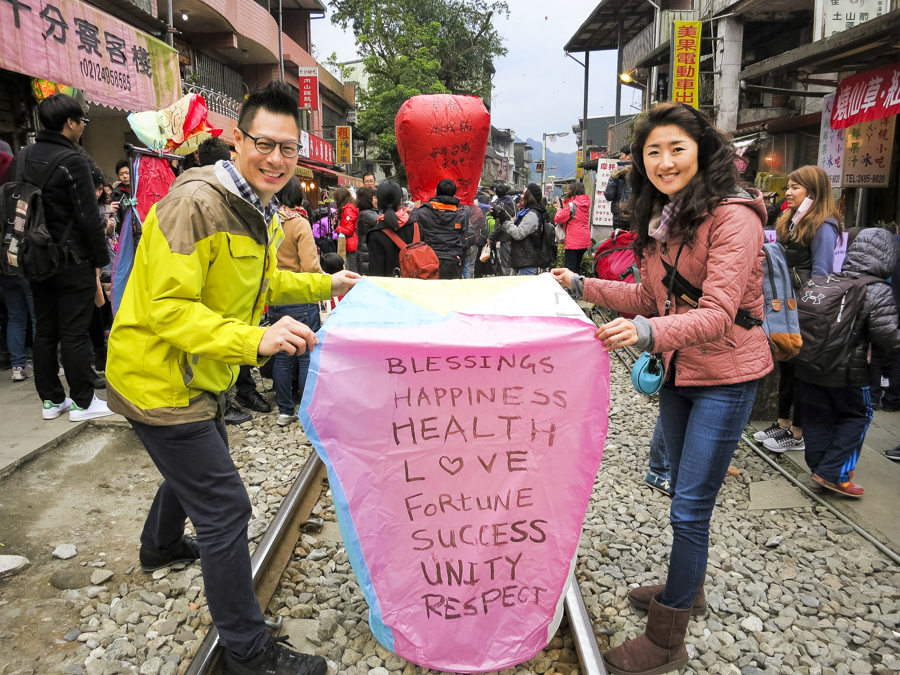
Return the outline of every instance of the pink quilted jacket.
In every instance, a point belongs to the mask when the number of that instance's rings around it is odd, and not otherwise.
[[[566,200],[558,210],[554,219],[555,224],[564,225],[566,230],[565,249],[585,249],[591,247],[590,218],[590,198],[586,195],[578,195],[572,200]],[[571,215],[569,205],[573,200],[577,208],[574,215]]]
[[[665,248],[658,245],[647,250],[641,264],[641,285],[595,279],[585,279],[584,300],[617,310],[651,317],[654,339],[654,351],[664,352],[668,382],[673,380],[678,386],[707,386],[732,384],[761,378],[774,367],[765,332],[760,326],[748,330],[734,324],[736,310],[745,308],[755,317],[763,318],[762,268],[764,235],[763,226],[767,217],[761,194],[754,190],[750,198],[730,198],[723,201],[711,216],[707,215],[698,230],[692,247],[685,247],[678,264],[678,272],[689,282],[704,292],[696,310],[680,299],[675,299],[674,310],[665,318],[666,288],[662,280],[666,273],[662,260],[673,266],[680,242],[677,237],[670,238]]]

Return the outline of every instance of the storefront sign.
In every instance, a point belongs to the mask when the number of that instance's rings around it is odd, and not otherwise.
[[[615,160],[607,159],[598,159],[598,163],[596,181],[596,189],[594,197],[594,202],[592,224],[593,227],[613,227],[613,215],[611,211],[611,203],[604,197],[604,192],[613,172],[618,164]]]
[[[834,108],[831,117],[831,128],[842,129],[863,122],[880,119],[900,113],[900,63],[896,63],[843,79],[837,90]]]
[[[319,137],[312,134],[306,131],[300,131],[300,156],[330,165],[334,163],[335,155],[333,146]]]
[[[823,98],[823,109],[817,165],[825,171],[829,177],[831,188],[839,188],[842,182],[843,170],[843,158],[845,129],[833,129],[831,125],[831,116],[835,100],[835,95],[831,94]]]
[[[318,67],[299,67],[299,80],[300,102],[301,108],[313,110],[317,110],[319,105],[318,98]]]
[[[0,67],[34,77],[47,79],[82,90],[90,101],[136,112],[165,108],[180,98],[180,79],[177,52],[160,41],[87,4],[74,0],[6,0],[0,4]]]
[[[500,157],[500,168],[499,177],[501,180],[508,181],[509,179],[509,160],[505,157]]]
[[[576,179],[581,180],[584,174],[584,170],[581,165],[583,162],[583,151],[579,149],[576,153],[576,174],[575,172]]]
[[[889,0],[826,0],[822,9],[822,20],[824,25],[822,37],[829,37],[848,29],[876,18],[889,11]]]
[[[351,127],[347,126],[336,126],[336,158],[335,163],[341,165],[352,165],[352,134]]]
[[[670,71],[674,75],[670,77],[670,98],[675,101],[684,103],[695,108],[699,108],[699,85],[700,53],[702,22],[696,21],[673,21],[671,41],[672,45]]]
[[[884,188],[888,187],[896,117],[893,116],[856,125],[845,130],[845,140],[843,178],[841,187],[859,187]]]

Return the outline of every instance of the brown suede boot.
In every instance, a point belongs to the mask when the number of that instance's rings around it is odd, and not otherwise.
[[[652,599],[663,592],[665,585],[651,585],[634,588],[629,591],[627,597],[632,605],[641,609],[648,610]],[[708,610],[705,598],[705,591],[702,585],[693,602],[692,609],[692,617],[704,616]]]
[[[692,609],[675,609],[659,604],[659,595],[651,599],[645,633],[637,638],[626,642],[604,654],[604,660],[608,669],[614,675],[660,675],[679,668],[687,664],[689,659],[684,640]]]

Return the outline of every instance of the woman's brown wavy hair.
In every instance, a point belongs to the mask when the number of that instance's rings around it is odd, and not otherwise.
[[[839,234],[842,230],[840,215],[834,201],[830,180],[826,172],[818,166],[807,165],[797,169],[789,175],[789,179],[805,188],[813,204],[791,232],[791,221],[796,211],[795,209],[786,209],[779,218],[776,224],[777,239],[784,245],[793,239],[805,246],[809,246],[818,230],[827,218],[831,217],[837,222]]]

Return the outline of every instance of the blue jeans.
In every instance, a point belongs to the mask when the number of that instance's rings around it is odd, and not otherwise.
[[[31,288],[28,280],[20,277],[7,275],[0,275],[0,281],[9,315],[7,340],[12,367],[25,367],[27,363],[25,347],[27,323],[30,315],[33,329],[35,325],[35,314]]]
[[[855,470],[869,425],[873,415],[873,410],[869,387],[850,386],[846,387],[825,387],[798,380],[795,385],[803,392],[801,399],[804,411],[805,460],[812,473],[829,481],[842,483],[850,480],[849,472]]]
[[[661,417],[658,415],[650,445],[649,471],[658,478],[665,480],[669,480],[670,476],[669,466],[667,458],[666,447],[662,427]]]
[[[538,267],[529,267],[527,268],[519,268],[515,270],[515,275],[537,275],[538,271]]]
[[[682,609],[691,607],[695,596],[705,579],[708,558],[709,526],[716,498],[743,431],[748,421],[756,392],[757,380],[737,384],[716,386],[678,386],[666,383],[660,392],[660,414],[670,469],[670,482],[674,492],[669,518],[673,529],[673,543],[666,586],[660,601],[665,606]]]
[[[474,278],[476,258],[480,248],[476,246],[471,246],[466,249],[463,261],[463,266],[462,279],[470,279]]]
[[[299,367],[299,393],[302,397],[309,368],[310,356],[308,351],[301,355],[290,355],[284,352],[279,352],[274,356],[273,383],[276,401],[281,415],[295,415],[292,391],[293,372],[295,365]],[[285,316],[289,316],[304,324],[316,333],[321,327],[318,303],[275,306],[269,306],[269,316],[272,324]]]

